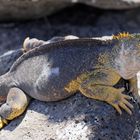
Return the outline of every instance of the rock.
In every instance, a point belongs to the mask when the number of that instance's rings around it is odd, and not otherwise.
[[[12,50],[5,53],[0,56],[0,75],[1,75],[7,72],[15,61],[23,54],[22,50],[18,49],[20,50]]]
[[[100,8],[107,9],[123,9],[134,8],[140,6],[140,1],[138,0],[58,0],[60,1],[54,0],[22,0],[24,1],[18,0],[0,0],[0,21],[4,21],[19,20],[35,19],[49,15],[65,7],[70,6],[76,3],[81,3]]]
[[[79,2],[90,5],[90,6],[94,6],[99,8],[108,9],[123,9],[134,8],[140,6],[140,1],[138,0],[81,0],[77,1]]]
[[[59,1],[55,0],[5,0],[0,0],[0,21],[8,21],[20,19],[20,20],[31,19],[36,19],[50,14],[66,6],[67,5],[69,5],[69,3],[62,0]]]
[[[62,101],[46,103],[35,100],[32,101],[24,115],[22,115],[9,123],[5,128],[0,131],[0,140],[68,140],[93,140],[91,139],[98,140],[133,140],[131,139],[138,140],[140,137],[140,113],[139,108],[137,103],[133,99],[131,102],[134,106],[133,115],[131,116],[125,112],[120,116],[112,107],[105,103],[86,98],[79,93],[69,98]],[[140,28],[139,27],[140,23],[139,12],[140,9],[127,10],[123,11],[117,11],[117,12],[98,10],[87,6],[79,5],[75,5],[47,18],[33,21],[18,23],[6,23],[0,24],[0,54],[3,54],[9,50],[19,49],[22,45],[24,39],[28,36],[32,38],[36,38],[44,40],[47,40],[55,36],[64,36],[69,34],[84,37],[106,36],[114,34],[119,32],[128,31],[131,33],[140,32]],[[0,65],[1,70],[2,65]]]
[[[135,111],[133,112],[133,116],[128,115],[124,111],[122,116],[116,113],[116,111],[110,106],[102,102],[94,101],[83,96],[79,94],[69,98],[69,99],[58,102],[51,103],[47,103],[41,102],[34,100],[30,105],[25,115],[20,117],[12,122],[0,132],[0,140],[7,140],[11,139],[16,140],[52,140],[50,139],[59,140],[88,140],[92,139],[99,140],[97,139],[105,140],[103,139],[112,140],[110,139],[120,140],[125,139],[130,140],[134,137],[136,126],[139,124],[136,120],[140,119],[137,113],[137,106],[135,106]]]

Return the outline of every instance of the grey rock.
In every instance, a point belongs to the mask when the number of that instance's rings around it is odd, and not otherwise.
[[[61,9],[72,5],[76,3],[81,3],[96,7],[106,9],[123,9],[134,8],[140,6],[140,1],[138,0],[0,0],[0,21],[4,21],[19,20],[35,19],[49,15]]]
[[[50,14],[66,6],[67,5],[69,5],[69,3],[62,0],[59,1],[55,0],[0,0],[0,21],[4,21],[5,20],[7,21],[21,19],[19,20],[30,19],[36,19]]]
[[[51,102],[49,103],[41,102],[33,99],[27,110],[23,115],[10,122],[9,125],[0,131],[0,140],[68,140],[125,140],[139,140],[140,136],[140,113],[138,105],[133,99],[131,102],[134,106],[133,115],[131,116],[124,112],[121,116],[117,114],[115,110],[110,106],[105,103],[86,98],[79,93],[69,98],[59,102]],[[23,23],[6,23],[0,24],[0,54],[3,54],[9,50],[18,49],[22,46],[23,40],[28,36],[32,38],[36,38],[44,40],[48,40],[55,36],[64,36],[69,34],[74,35],[81,37],[85,37],[106,36],[114,34],[120,32],[124,31],[128,31],[132,33],[140,32],[139,24],[140,25],[139,9],[134,9],[130,11],[117,11],[117,12],[97,10],[90,7],[80,6],[82,5],[78,5],[66,9],[60,12],[55,15],[51,16],[46,19],[42,19]]]
[[[0,75],[1,75],[7,72],[15,61],[20,57],[23,53],[21,49],[17,49],[19,50],[12,50],[5,53],[0,56]]]
[[[90,6],[94,6],[99,8],[108,9],[125,9],[134,8],[140,6],[140,1],[138,0],[81,0],[77,1],[79,2],[90,5]]]
[[[12,121],[8,126],[1,130],[0,135],[1,140],[7,140],[11,139],[16,140],[48,140],[52,139],[59,140],[86,140],[93,139],[97,140],[99,139],[103,140],[120,139],[120,140],[124,139],[131,140],[134,135],[136,126],[139,124],[136,120],[138,120],[137,108],[135,105],[135,111],[133,112],[133,116],[129,116],[129,115],[125,113],[121,116],[116,113],[114,109],[108,105],[104,103],[91,100],[93,99],[88,99],[79,94],[78,94],[68,99],[60,102],[47,103],[36,101],[36,100],[31,103],[27,111],[25,116],[22,116],[16,120]]]

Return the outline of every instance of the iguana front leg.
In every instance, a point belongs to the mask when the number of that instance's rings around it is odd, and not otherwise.
[[[118,75],[115,71],[109,70],[102,69],[94,71],[88,76],[87,75],[87,79],[83,80],[83,83],[82,81],[79,87],[79,91],[80,89],[81,93],[90,98],[91,98],[107,102],[108,103],[114,107],[121,115],[122,113],[121,108],[128,112],[130,114],[132,114],[131,109],[134,107],[126,100],[131,99],[131,97],[123,94],[122,93],[124,89],[125,88],[118,89],[113,87],[120,79],[121,78],[119,74]]]
[[[137,76],[134,77],[129,80],[130,87],[130,91],[133,93],[134,97],[138,102],[139,104],[140,102],[140,97],[138,87],[137,81],[138,83],[137,78]]]
[[[1,128],[6,124],[8,123],[8,120],[11,120],[17,117],[22,114],[25,110],[29,103],[30,98],[21,90],[18,88],[11,88],[8,94],[7,98],[6,103],[1,106],[0,109],[0,128]]]

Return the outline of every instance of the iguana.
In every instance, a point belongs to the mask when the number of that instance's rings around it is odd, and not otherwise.
[[[133,105],[127,101],[132,98],[131,97],[122,93],[124,88],[117,89],[113,86],[122,78],[129,80],[130,82],[131,89],[133,89],[134,96],[139,100],[139,98],[136,83],[136,74],[140,69],[139,67],[140,63],[140,34],[133,34],[123,33],[112,37],[112,39],[104,40],[87,38],[65,39],[47,44],[39,45],[23,54],[12,66],[8,72],[0,77],[0,99],[5,102],[0,108],[0,114],[1,118],[0,125],[1,129],[8,120],[12,120],[23,113],[27,107],[30,101],[30,97],[42,101],[58,101],[66,98],[70,96],[79,91],[87,97],[98,100],[104,101],[112,106],[122,115],[122,108],[130,114],[132,114]],[[27,48],[28,48],[28,43],[25,43]],[[38,43],[37,39],[35,42]],[[31,46],[32,46],[30,42],[29,44]]]

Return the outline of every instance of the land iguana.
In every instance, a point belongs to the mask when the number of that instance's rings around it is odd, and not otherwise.
[[[138,95],[136,74],[140,69],[140,34],[135,34],[121,33],[117,35],[112,37],[112,39],[105,40],[85,38],[67,39],[68,40],[63,39],[59,41],[53,42],[49,44],[45,44],[37,46],[23,54],[20,58],[17,59],[8,72],[0,77],[0,99],[6,102],[0,107],[0,117],[1,115],[0,125],[1,129],[9,120],[11,120],[15,118],[23,113],[27,107],[30,101],[30,97],[42,101],[58,101],[66,98],[70,96],[79,91],[87,97],[98,100],[104,101],[112,106],[116,109],[118,113],[122,114],[122,109],[123,109],[130,114],[132,114],[133,105],[127,101],[132,97],[121,93],[125,90],[122,88],[118,89],[113,86],[122,78],[126,79],[130,81],[131,90],[133,90],[134,95],[139,101],[139,95]],[[27,44],[26,42],[26,48],[32,48],[29,39]],[[38,40],[36,40],[35,42],[38,44]]]

